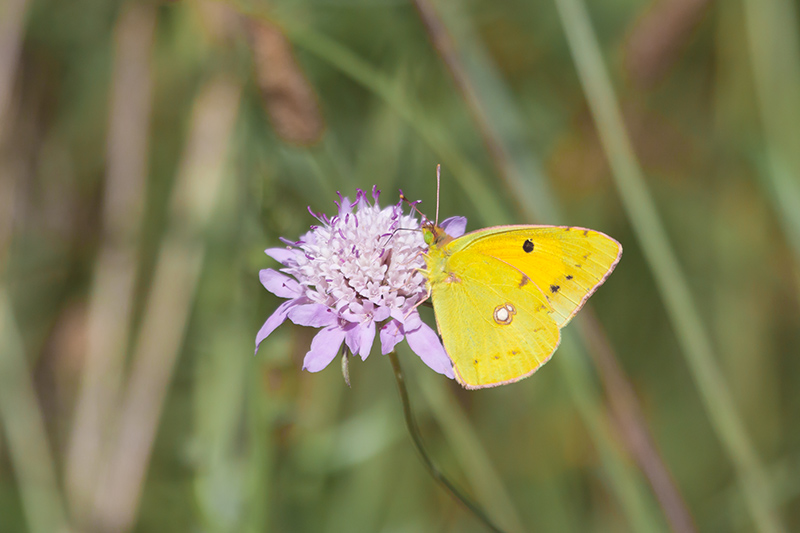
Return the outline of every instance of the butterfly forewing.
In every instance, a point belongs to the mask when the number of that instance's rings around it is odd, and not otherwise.
[[[552,316],[559,327],[565,326],[590,296],[605,280],[619,261],[622,249],[618,242],[602,233],[584,228],[552,226],[508,226],[501,228],[489,228],[468,234],[452,243],[452,257],[477,254],[495,259],[511,266],[529,278],[542,292],[552,309]]]

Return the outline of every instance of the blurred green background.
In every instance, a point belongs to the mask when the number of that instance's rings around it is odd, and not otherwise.
[[[528,380],[495,389],[469,392],[425,367],[403,342],[399,349],[414,410],[432,458],[505,531],[800,531],[800,21],[794,0],[507,1],[375,0],[107,1],[1,0],[0,5],[0,531],[262,532],[485,531],[485,527],[427,476],[407,433],[390,364],[376,347],[368,361],[350,363],[351,389],[344,384],[337,361],[316,375],[299,370],[314,330],[284,324],[252,355],[255,333],[280,301],[259,285],[258,270],[278,265],[261,252],[304,233],[314,221],[306,208],[333,214],[337,190],[353,199],[356,189],[381,188],[383,205],[396,202],[399,187],[432,216],[435,204],[435,165],[442,163],[441,213],[468,216],[468,230],[506,223],[570,224],[594,228],[618,238],[626,251],[615,272],[568,329],[554,360]]]

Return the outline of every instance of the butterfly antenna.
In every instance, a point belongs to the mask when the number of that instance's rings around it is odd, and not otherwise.
[[[435,226],[439,227],[438,226],[439,207],[440,189],[440,181],[441,165],[437,163],[437,168],[436,172],[437,178],[437,192],[436,209],[436,213]]]
[[[405,202],[411,207],[413,211],[415,211],[422,217],[427,220],[427,217],[415,206],[421,201],[412,201],[407,198],[400,189],[400,199]]]

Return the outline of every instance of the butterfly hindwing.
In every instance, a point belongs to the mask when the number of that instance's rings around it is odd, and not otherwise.
[[[453,275],[433,285],[432,294],[437,322],[446,349],[453,362],[458,381],[468,389],[499,385],[519,380],[531,374],[550,358],[559,343],[559,329],[551,315],[552,309],[543,294],[515,268],[501,261],[481,254],[456,254],[446,259],[446,267]]]

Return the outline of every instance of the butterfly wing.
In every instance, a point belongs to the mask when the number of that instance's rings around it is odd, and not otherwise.
[[[453,362],[458,381],[468,388],[482,388],[513,382],[530,375],[550,358],[559,344],[561,327],[565,326],[612,271],[621,257],[621,245],[603,233],[583,228],[550,226],[505,226],[480,230],[431,248],[428,255],[430,284],[437,323],[445,348]]]
[[[501,385],[519,380],[531,374],[550,358],[558,345],[560,336],[558,327],[550,315],[551,309],[544,295],[532,283],[519,284],[520,275],[514,267],[485,255],[467,253],[450,256],[443,265],[449,274],[432,282],[431,289],[437,323],[445,348],[453,363],[457,380],[467,388],[481,388]]]
[[[454,240],[447,247],[446,253],[454,257],[489,257],[513,267],[516,271],[515,281],[519,283],[526,278],[539,289],[546,298],[552,310],[551,316],[559,328],[564,327],[610,274],[620,260],[622,249],[618,242],[605,234],[586,228],[558,226],[503,226],[476,231]]]

